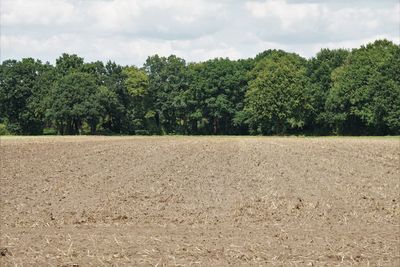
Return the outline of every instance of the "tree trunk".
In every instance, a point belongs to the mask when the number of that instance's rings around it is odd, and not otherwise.
[[[73,129],[73,121],[71,120],[70,119],[67,123],[67,133],[68,135],[72,135],[74,134]]]
[[[79,121],[77,119],[75,120],[74,121],[74,133],[77,135],[81,134],[80,133],[79,129],[80,127]]]
[[[96,123],[91,123],[90,126],[91,135],[95,135],[96,133]]]
[[[65,131],[65,129],[64,122],[62,121],[57,123],[58,128],[58,132],[62,135],[64,135]]]

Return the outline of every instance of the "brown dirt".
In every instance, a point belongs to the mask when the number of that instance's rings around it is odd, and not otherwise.
[[[321,266],[344,265],[400,266],[400,163],[399,159],[400,139],[304,138],[198,137],[52,137],[48,138],[1,138],[1,217],[0,266],[173,266],[278,265]]]

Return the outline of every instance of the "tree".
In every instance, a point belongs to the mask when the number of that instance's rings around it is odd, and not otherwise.
[[[337,69],[333,74],[333,87],[327,99],[327,109],[330,113],[330,120],[337,133],[342,134],[354,134],[358,135],[375,134],[400,134],[400,113],[399,109],[400,105],[399,60],[399,46],[387,40],[380,40],[357,49],[354,49],[348,58],[345,65]]]
[[[102,122],[102,126],[107,132],[120,133],[133,133],[131,129],[129,119],[127,114],[130,104],[130,100],[128,91],[125,84],[126,76],[123,71],[123,67],[119,65],[114,62],[108,61],[105,66],[104,82],[102,82],[103,86],[107,87],[109,93],[113,95],[112,102],[107,106],[106,110],[107,114],[106,119]]]
[[[295,54],[287,54],[273,53],[258,62],[251,74],[252,78],[249,85],[249,89],[246,95],[245,106],[245,111],[250,129],[252,133],[265,134],[283,134],[300,131],[304,126],[307,113],[310,109],[309,101],[307,97],[307,89],[309,85],[309,81],[306,75],[306,63],[304,59]]]
[[[247,73],[250,68],[246,61],[232,61],[228,59],[219,58],[196,64],[191,64],[189,67],[191,75],[190,88],[188,94],[188,110],[193,133],[212,134],[235,134],[240,132],[241,128],[235,124],[233,120],[237,113],[243,109],[244,96],[247,89]]]
[[[162,57],[156,55],[149,57],[143,67],[122,66],[110,61],[85,62],[83,58],[73,54],[62,54],[54,65],[30,58],[19,60],[5,60],[0,65],[0,126],[2,133],[23,134],[41,134],[55,128],[61,134],[99,133],[104,134],[308,134],[384,135],[400,133],[400,46],[386,40],[379,40],[351,51],[341,49],[323,49],[313,58],[306,60],[297,55],[280,50],[267,50],[252,58],[241,60],[231,60],[227,58],[216,58],[203,62],[187,64],[185,60],[176,56]]]
[[[151,100],[149,93],[149,79],[146,72],[144,70],[133,67],[126,67],[123,71],[126,76],[125,85],[127,89],[130,99],[129,116],[136,133],[153,133],[157,131],[155,127],[155,121],[154,119],[155,113],[152,109],[152,105]]]
[[[72,72],[78,71],[82,71],[84,66],[84,58],[80,57],[75,54],[70,55],[70,54],[63,53],[61,57],[59,57],[56,61],[56,65],[55,65],[57,72],[55,72],[59,75],[64,76]]]
[[[51,105],[47,112],[47,117],[54,121],[59,133],[72,135],[81,133],[83,122],[87,122],[90,126],[93,133],[95,132],[95,128],[99,119],[102,110],[101,106],[97,100],[96,93],[97,87],[94,78],[88,74],[80,72],[72,72],[63,77],[55,83],[50,98]]]
[[[108,126],[113,125],[110,123],[112,120],[111,116],[115,115],[117,110],[121,109],[121,105],[119,102],[117,94],[112,90],[111,90],[106,86],[103,85],[99,87],[98,88],[96,95],[96,101],[98,101],[100,114],[99,119],[99,124],[101,128],[101,132],[104,133],[108,133],[112,132]]]
[[[151,98],[152,105],[151,110],[155,112],[155,119],[157,128],[159,128],[161,133],[184,133],[184,126],[187,122],[186,105],[184,99],[185,92],[188,87],[188,80],[186,62],[182,59],[173,55],[169,56],[168,58],[155,55],[147,59],[144,68],[149,78],[149,94]]]
[[[6,124],[9,131],[18,134],[38,134],[42,133],[44,124],[42,119],[43,115],[41,107],[41,100],[46,93],[45,87],[38,86],[38,81],[42,81],[41,76],[50,69],[49,65],[43,65],[41,61],[30,58],[25,58],[20,61],[12,60],[6,60],[1,64],[0,73],[0,117]]]
[[[311,58],[307,63],[307,75],[310,79],[311,84],[309,88],[310,97],[312,107],[312,111],[307,119],[306,126],[307,130],[313,133],[322,134],[327,134],[331,132],[330,124],[327,121],[327,116],[325,108],[326,101],[332,86],[332,74],[334,70],[344,64],[349,54],[349,50],[339,49],[335,50],[325,49],[321,49],[321,51],[317,53],[316,57]]]

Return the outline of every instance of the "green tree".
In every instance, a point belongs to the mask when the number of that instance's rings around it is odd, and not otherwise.
[[[323,49],[313,58],[306,60],[297,55],[280,50],[267,50],[250,59],[233,61],[228,59],[218,58],[198,63],[187,64],[184,59],[172,55],[168,57],[152,56],[147,59],[142,69],[132,66],[122,66],[110,61],[104,64],[100,61],[87,62],[76,54],[61,54],[54,66],[31,58],[16,60],[4,60],[0,66],[0,125],[3,133],[24,134],[41,134],[44,128],[54,127],[61,134],[99,133],[134,134],[269,134],[296,134],[300,133],[370,135],[400,134],[400,49],[398,45],[386,40],[378,40],[373,43],[351,51],[340,49],[335,50]]]
[[[48,118],[54,121],[59,133],[72,135],[81,133],[83,123],[86,122],[90,125],[91,132],[94,133],[102,111],[102,107],[97,100],[96,94],[97,88],[94,78],[88,74],[80,72],[73,72],[66,75],[55,83],[51,92],[50,99],[51,106],[47,111]]]
[[[155,123],[155,112],[151,109],[153,108],[149,91],[149,79],[146,72],[144,70],[133,67],[126,67],[123,72],[126,76],[125,85],[127,89],[129,96],[131,104],[129,110],[129,116],[136,133],[153,133],[157,131]]]
[[[47,65],[44,66],[39,60],[35,60],[31,58],[25,58],[20,61],[12,60],[6,60],[1,64],[0,73],[0,119],[5,122],[9,131],[18,134],[38,134],[42,133],[43,127],[43,115],[41,107],[41,99],[46,93],[45,88],[38,85],[38,81],[42,81],[40,76],[51,68]]]
[[[249,89],[246,95],[245,108],[245,112],[251,133],[266,134],[285,134],[300,131],[304,126],[307,113],[311,108],[309,104],[307,89],[309,86],[309,81],[306,75],[306,60],[295,54],[288,54],[273,53],[258,62],[251,74],[252,79],[249,84]]]
[[[334,70],[344,64],[349,54],[349,50],[339,49],[335,50],[325,49],[321,49],[321,51],[317,53],[316,57],[311,58],[307,63],[307,75],[310,79],[311,84],[309,90],[312,107],[312,111],[310,113],[306,123],[306,130],[313,133],[320,134],[327,134],[331,132],[331,130],[327,121],[327,116],[325,108],[326,101],[332,86],[332,74]]]
[[[363,135],[374,134],[400,134],[400,102],[399,63],[400,59],[399,54],[400,47],[387,40],[379,40],[358,49],[354,49],[347,59],[346,64],[336,70],[333,74],[333,87],[327,99],[327,109],[329,113],[331,122],[335,129],[336,133],[343,134]]]
[[[62,56],[57,59],[55,67],[58,75],[64,76],[72,72],[78,71],[82,71],[84,66],[84,58],[80,57],[75,54],[70,55],[70,54],[63,53]]]
[[[123,67],[119,65],[114,62],[108,61],[105,66],[104,80],[102,82],[103,86],[107,87],[108,91],[113,95],[112,102],[108,105],[106,110],[107,114],[106,119],[102,123],[102,128],[109,132],[118,133],[120,134],[133,133],[131,127],[129,119],[128,112],[130,104],[130,99],[129,94],[125,85],[126,75],[123,70]]]
[[[100,112],[99,121],[100,128],[101,133],[105,133],[107,134],[112,133],[112,116],[115,116],[121,108],[121,104],[119,102],[117,94],[106,86],[104,85],[100,85],[96,93],[96,101],[98,101],[99,107],[98,111]]]
[[[194,133],[211,134],[236,134],[241,132],[242,128],[233,122],[234,118],[238,112],[243,110],[244,95],[247,89],[247,72],[251,67],[247,61],[232,61],[228,59],[219,58],[196,64],[191,64],[189,67],[191,75],[190,89],[188,93],[188,110],[190,118],[191,130]]]
[[[186,63],[183,59],[172,55],[167,58],[156,55],[147,59],[144,68],[149,78],[149,94],[151,97],[152,106],[150,110],[155,112],[154,116],[157,127],[162,133],[184,133],[184,126],[187,122],[186,105],[184,99],[185,92],[188,87],[188,77]]]

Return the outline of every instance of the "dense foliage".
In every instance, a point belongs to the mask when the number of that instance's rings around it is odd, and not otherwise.
[[[271,53],[270,55],[256,64],[250,75],[254,77],[249,82],[249,88],[246,95],[244,113],[251,133],[266,134],[282,134],[301,131],[304,127],[307,114],[311,108],[309,93],[308,91],[310,86],[309,80],[306,74],[306,60],[295,54],[285,54]]]
[[[308,60],[297,55],[279,50],[268,50],[251,59],[236,61],[220,58],[198,63],[188,63],[178,56],[161,57],[157,55],[149,57],[142,68],[99,62],[85,63],[83,58],[76,55],[63,54],[54,65],[30,58],[3,61],[0,67],[0,134],[152,134],[257,134],[268,135],[303,134],[326,135],[332,134],[355,135],[400,135],[400,46],[386,40],[378,40],[373,43],[351,50],[338,49],[334,50],[323,49],[314,57]]]

